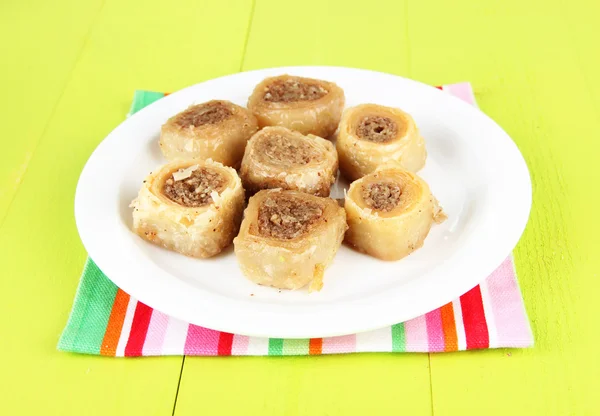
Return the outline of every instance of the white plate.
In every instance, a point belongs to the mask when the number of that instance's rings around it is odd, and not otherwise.
[[[186,321],[213,329],[246,335],[291,338],[334,336],[370,330],[408,320],[439,307],[466,292],[487,277],[509,254],[524,230],[531,206],[531,183],[526,165],[518,149],[508,135],[493,121],[477,109],[435,88],[396,76],[363,70],[332,67],[287,67],[240,73],[195,85],[163,98],[133,115],[111,132],[92,154],[80,177],[75,197],[75,216],[80,236],[90,256],[105,274],[122,289],[153,308]],[[425,139],[429,155],[426,167],[419,173],[430,185],[449,217],[443,224],[434,226],[421,249],[399,262],[383,262],[342,247],[326,272],[323,291],[309,294],[306,290],[292,292],[257,286],[246,279],[239,270],[233,250],[208,260],[191,259],[149,244],[131,232],[131,209],[127,206],[136,195],[145,176],[164,162],[158,144],[160,127],[168,118],[191,104],[219,98],[244,105],[254,86],[265,77],[285,73],[335,81],[344,90],[348,106],[369,102],[402,108],[413,115]],[[343,184],[337,184],[333,197],[341,196]]]

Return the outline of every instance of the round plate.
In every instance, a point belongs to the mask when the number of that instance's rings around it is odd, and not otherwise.
[[[411,319],[439,307],[466,292],[487,277],[509,254],[524,230],[531,206],[531,183],[526,165],[516,145],[498,125],[479,110],[435,88],[401,77],[364,70],[333,67],[285,67],[241,73],[212,80],[189,87],[159,100],[130,117],[109,134],[93,153],[82,172],[76,191],[75,216],[80,236],[90,256],[107,276],[122,289],[149,306],[180,319],[212,329],[246,335],[285,338],[300,338],[334,336],[371,330]],[[171,116],[191,105],[213,99],[226,99],[243,106],[256,84],[264,78],[284,73],[333,81],[345,90],[347,107],[369,102],[401,108],[413,115],[425,140],[429,156],[425,168],[419,173],[428,183],[449,217],[443,224],[434,226],[421,249],[397,262],[380,261],[342,246],[325,274],[324,287],[320,292],[309,294],[307,290],[285,291],[254,285],[241,274],[232,247],[215,258],[205,260],[193,259],[162,249],[143,240],[131,231],[132,217],[130,202],[135,198],[145,176],[166,161],[159,150],[158,142],[161,125]],[[332,198],[343,196],[344,183],[337,183]]]

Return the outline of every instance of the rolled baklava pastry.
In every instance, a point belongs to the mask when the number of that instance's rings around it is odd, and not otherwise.
[[[197,159],[211,159],[227,166],[238,167],[243,156],[245,146],[248,140],[258,129],[257,121],[250,111],[228,101],[218,100],[214,100],[192,106],[172,117],[161,127],[160,146],[165,158],[171,161]]]
[[[240,179],[235,170],[212,160],[205,161],[187,161],[173,162],[150,174],[145,180],[136,199],[132,201],[133,213],[133,230],[141,237],[155,244],[191,257],[204,258],[214,256],[230,245],[239,228],[244,207],[244,193]]]
[[[310,283],[309,290],[321,290],[324,271],[331,262],[340,246],[347,228],[345,211],[332,199],[319,197],[297,191],[275,190],[261,190],[249,200],[239,234],[234,240],[235,253],[243,273],[252,281],[258,284],[284,289],[299,289]]]
[[[350,180],[355,180],[374,171],[378,168],[384,166],[397,166],[413,172],[420,170],[424,166],[427,155],[425,144],[412,117],[408,114],[398,109],[372,104],[364,104],[346,110],[342,118],[336,144],[338,153],[341,172]]]
[[[337,129],[341,116],[345,100],[343,90],[334,83],[315,79],[284,75],[265,79],[256,86],[248,102],[248,108],[257,118],[260,126],[280,126],[298,131],[303,134],[312,134],[328,139]]]
[[[360,251],[383,260],[399,260],[421,247],[434,222],[443,222],[446,217],[429,188],[426,182],[415,174],[398,168],[386,168],[365,176],[351,184],[345,199],[345,207],[349,229],[345,236],[345,241]]]
[[[320,196],[329,196],[331,185],[335,182],[338,166],[338,158],[336,150],[331,142],[320,137],[311,135],[306,136],[298,132],[282,127],[266,127],[255,134],[248,142],[242,162],[240,174],[245,190],[252,194],[262,189],[280,188],[290,190],[297,190]]]

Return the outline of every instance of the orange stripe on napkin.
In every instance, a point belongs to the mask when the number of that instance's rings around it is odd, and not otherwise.
[[[100,355],[111,356],[115,356],[117,347],[122,329],[127,308],[130,299],[129,295],[120,289],[118,289],[113,305],[103,340],[100,351]]]
[[[312,355],[321,355],[322,353],[322,346],[323,342],[322,338],[311,338],[309,342],[309,354]]]
[[[458,345],[456,329],[456,325],[454,315],[453,306],[451,302],[441,307],[441,313],[442,325],[444,336],[444,345],[445,343],[444,351],[458,351]]]

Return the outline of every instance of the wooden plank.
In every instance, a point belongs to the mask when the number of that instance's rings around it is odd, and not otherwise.
[[[171,3],[158,0],[135,1],[107,0],[64,92],[34,155],[0,231],[0,258],[3,274],[0,285],[0,329],[3,333],[0,365],[2,369],[0,414],[60,414],[112,415],[123,414],[172,415],[183,357],[151,359],[109,359],[56,352],[56,343],[67,318],[85,256],[73,220],[73,203],[75,187],[80,171],[92,151],[111,129],[123,120],[135,89],[173,90],[210,78],[238,70],[251,8],[250,2],[242,0],[235,3],[184,1],[175,6]],[[67,0],[61,0],[52,6],[62,9]],[[46,66],[38,65],[36,74],[43,74]],[[57,50],[63,46],[58,43],[48,46]]]
[[[553,2],[492,1],[479,4],[409,3],[407,7],[372,1],[373,10],[348,4],[310,2],[296,8],[259,0],[256,9],[257,26],[252,28],[245,68],[295,64],[332,64],[365,67],[411,76],[430,83],[472,80],[483,109],[507,129],[525,154],[534,182],[534,207],[529,227],[516,252],[517,265],[537,341],[536,349],[524,351],[492,351],[431,356],[434,414],[594,414],[593,389],[600,365],[593,349],[599,341],[591,322],[597,278],[598,223],[595,219],[596,139],[598,128],[598,91],[593,78],[599,67],[595,47],[598,31],[592,2],[573,2],[563,8]],[[54,345],[67,315],[84,254],[76,235],[71,213],[73,191],[78,173],[95,144],[124,116],[132,88],[174,89],[237,69],[234,52],[242,51],[245,23],[240,15],[250,10],[246,3],[226,13],[221,6],[189,4],[177,11],[155,0],[142,5],[109,2],[33,160],[0,234],[0,253],[5,278],[0,283],[0,313],[20,318],[0,320],[0,327],[14,342],[3,341],[1,413],[92,414],[168,414],[175,390],[180,359],[111,360],[54,353]],[[187,359],[176,414],[214,413],[277,414],[352,414],[406,412],[414,414],[430,414],[429,373],[426,355],[370,355],[344,357]],[[192,54],[190,66],[170,68],[167,53],[190,51],[200,38],[214,39],[225,18],[239,13],[238,25],[225,32],[239,33],[239,42],[229,42],[229,36],[207,47],[218,60]],[[336,12],[330,21],[314,19],[314,10]],[[198,37],[189,38],[189,26],[200,31]],[[82,103],[92,103],[93,111],[82,110]],[[169,48],[174,40],[185,46]]]
[[[431,411],[428,359],[424,354],[354,354],[343,356],[297,357],[238,357],[220,358],[186,357],[175,414],[181,416],[205,414],[244,415],[381,415],[393,414],[430,415]]]
[[[321,414],[334,415],[394,414],[429,415],[431,411],[428,357],[424,355],[367,354],[335,357],[257,358],[252,357],[223,359],[186,358],[175,415],[209,414],[286,415]],[[376,69],[403,75],[408,73],[408,52],[402,45],[407,44],[404,17],[405,6],[403,2],[371,1],[369,7],[341,0],[331,1],[310,0],[292,4],[275,0],[257,0],[243,65],[243,70],[286,65],[343,65]]]
[[[598,198],[593,190],[599,172],[597,162],[599,121],[592,91],[582,72],[589,77],[599,68],[596,41],[600,36],[597,25],[598,5],[584,2],[572,2],[563,7],[558,2],[540,1],[435,2],[411,2],[408,13],[412,75],[427,82],[448,82],[468,80],[473,82],[481,108],[509,132],[524,154],[532,175],[534,199],[530,222],[515,252],[517,269],[536,340],[535,349],[518,351],[503,350],[431,356],[433,408],[435,415],[466,414],[504,415],[509,414],[594,414],[597,410],[593,381],[600,372],[599,362],[594,353],[599,340],[591,319],[598,286],[597,273],[600,263],[597,253],[599,224],[594,219]],[[592,34],[584,48],[574,46]],[[570,19],[566,18],[565,9],[569,9]]]
[[[75,0],[62,0],[60,4],[39,0],[16,2],[0,2],[0,50],[2,61],[0,76],[2,80],[2,107],[3,140],[0,155],[0,223],[3,218],[26,170],[41,135],[49,120],[77,60],[93,22],[101,7],[101,0],[95,0],[83,2]]]
[[[298,65],[333,65],[372,69],[407,76],[409,69],[409,58],[410,52],[408,48],[405,16],[406,1],[372,0],[367,8],[363,3],[353,3],[341,0],[313,0],[296,3],[283,2],[275,0],[257,0],[243,67],[244,70],[279,66]]]

